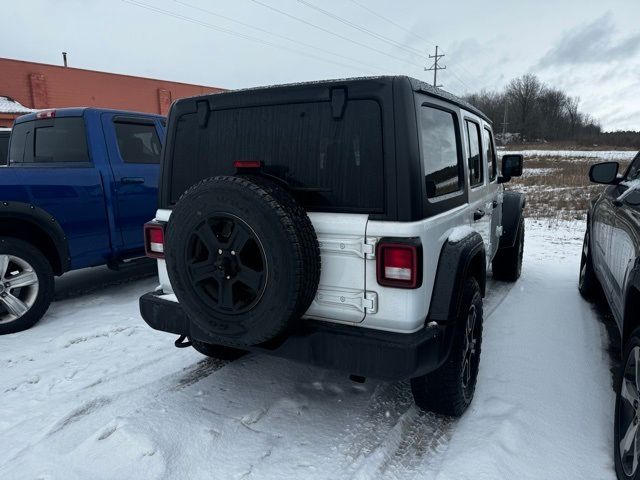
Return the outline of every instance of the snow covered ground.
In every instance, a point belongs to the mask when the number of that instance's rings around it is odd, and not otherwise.
[[[444,480],[547,479],[613,479],[612,444],[613,395],[606,332],[593,309],[578,295],[576,283],[584,224],[528,220],[523,277],[514,285],[492,282],[485,303],[485,333],[477,393],[469,411],[457,421],[416,410],[406,383],[385,383],[369,380],[363,385],[351,383],[345,375],[262,355],[250,355],[231,363],[202,358],[194,349],[174,349],[172,336],[149,329],[138,316],[137,297],[156,286],[153,277],[120,284],[123,277],[100,270],[73,273],[58,283],[59,297],[41,323],[27,332],[0,337],[1,392],[0,397],[0,479],[152,479],[169,478],[264,479],[420,478]]]
[[[638,151],[630,151],[614,150],[610,151],[598,150],[514,150],[499,148],[498,151],[499,156],[506,154],[523,154],[525,159],[535,157],[557,157],[583,159],[598,159],[601,161],[631,161],[637,155]]]

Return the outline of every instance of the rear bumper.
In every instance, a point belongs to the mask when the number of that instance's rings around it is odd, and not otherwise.
[[[316,321],[302,321],[299,326],[278,342],[268,342],[271,344],[246,347],[249,351],[265,353],[351,374],[388,380],[401,380],[411,378],[431,372],[443,364],[448,355],[452,334],[452,327],[428,326],[417,332],[410,334],[402,334]],[[206,334],[193,326],[178,303],[160,298],[156,292],[143,295],[140,299],[140,311],[145,322],[154,329],[180,335],[185,335],[207,342]]]

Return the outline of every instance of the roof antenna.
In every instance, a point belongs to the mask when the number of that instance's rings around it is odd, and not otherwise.
[[[64,67],[66,67],[68,66],[67,61],[67,52],[62,52]]]

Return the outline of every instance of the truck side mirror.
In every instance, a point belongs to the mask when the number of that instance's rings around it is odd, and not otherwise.
[[[522,175],[523,169],[523,154],[507,154],[502,157],[502,174],[499,179],[499,183],[505,183],[510,181],[511,177],[517,177]]]
[[[618,174],[619,166],[619,162],[605,162],[593,165],[590,169],[589,176],[590,181],[594,183],[605,184],[615,184],[619,183]]]

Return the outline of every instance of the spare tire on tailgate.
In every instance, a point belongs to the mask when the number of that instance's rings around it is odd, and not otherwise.
[[[219,176],[202,180],[184,193],[173,210],[166,230],[165,253],[168,274],[176,296],[192,322],[211,336],[211,342],[232,345],[255,345],[276,337],[301,317],[311,304],[316,292],[320,275],[320,256],[317,238],[310,220],[305,211],[285,189],[273,181],[260,176]]]

